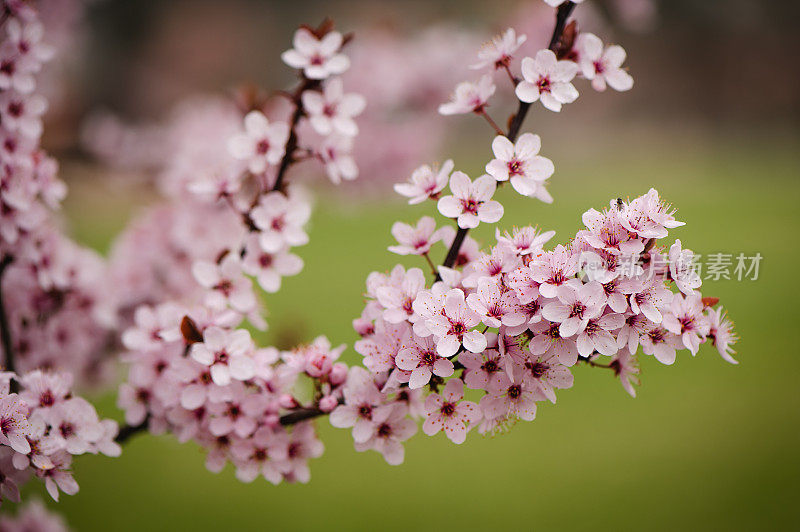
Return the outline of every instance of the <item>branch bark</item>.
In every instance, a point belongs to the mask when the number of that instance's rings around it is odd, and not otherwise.
[[[3,350],[5,371],[15,372],[15,363],[13,349],[13,342],[11,334],[9,318],[5,306],[2,287],[4,274],[13,261],[13,256],[7,255],[0,260],[0,342]],[[15,380],[11,382],[12,387],[16,384]]]

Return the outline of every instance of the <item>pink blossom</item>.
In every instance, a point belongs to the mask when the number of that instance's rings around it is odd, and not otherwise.
[[[554,173],[554,166],[551,160],[538,155],[541,145],[540,137],[531,133],[525,133],[514,143],[504,136],[500,135],[496,136],[492,143],[492,148],[495,158],[486,165],[486,172],[491,175],[498,181],[510,180],[512,187],[522,195],[535,197],[547,203],[552,203],[553,199],[544,187],[545,181]]]
[[[234,253],[228,253],[218,265],[207,261],[196,261],[192,266],[192,273],[200,285],[208,289],[206,296],[206,302],[212,309],[223,310],[228,306],[237,311],[244,313],[252,311],[256,305],[256,300],[252,288],[252,281],[243,275],[241,261]]]
[[[301,27],[294,33],[293,48],[284,52],[281,56],[282,60],[289,66],[296,69],[302,69],[306,78],[317,80],[325,79],[332,75],[342,74],[350,67],[350,61],[348,57],[339,53],[343,43],[342,34],[336,31],[330,31],[320,39],[307,29]]]
[[[624,227],[644,238],[665,238],[669,230],[686,224],[684,222],[676,221],[674,217],[675,209],[660,200],[657,190],[652,188],[643,196],[637,197],[624,207],[620,216],[620,221]]]
[[[443,357],[449,357],[455,355],[462,344],[465,349],[475,353],[483,351],[486,346],[486,337],[481,333],[471,329],[480,323],[480,316],[470,308],[465,299],[464,293],[456,288],[447,292],[444,299],[443,312],[426,320],[428,328],[437,338],[437,353]]]
[[[597,281],[584,284],[576,280],[567,283],[557,289],[557,300],[546,304],[542,311],[542,316],[549,321],[560,323],[560,332],[562,336],[567,337],[582,333],[591,319],[599,316],[602,312],[606,302],[602,287]]]
[[[309,240],[304,228],[310,217],[311,209],[307,200],[297,191],[290,188],[288,196],[278,192],[272,192],[262,195],[257,206],[251,211],[250,215],[254,224],[259,230],[261,247],[268,252],[276,252],[288,246],[298,246],[305,245]]]
[[[447,436],[453,443],[460,444],[465,441],[468,430],[467,425],[473,425],[481,419],[481,411],[475,403],[470,401],[463,401],[463,380],[454,378],[448,381],[441,395],[437,393],[433,393],[428,396],[425,403],[426,419],[423,425],[423,432],[427,435],[432,436],[443,430]]]
[[[503,325],[509,327],[520,326],[525,320],[524,314],[520,311],[519,302],[513,290],[505,290],[495,278],[483,278],[478,282],[477,291],[469,295],[466,300],[470,307],[481,316],[482,323],[490,327],[499,327]]]
[[[538,389],[526,384],[521,375],[516,375],[512,380],[505,372],[480,401],[480,408],[484,416],[489,419],[517,417],[526,421],[534,421],[536,413],[536,401],[545,398]]]
[[[395,222],[392,227],[391,232],[397,241],[399,245],[389,246],[389,251],[401,255],[424,255],[430,250],[431,246],[442,238],[442,231],[436,229],[436,222],[431,216],[422,216],[415,226],[399,222]]]
[[[454,164],[452,160],[446,160],[438,170],[428,165],[423,165],[414,170],[410,178],[409,182],[395,184],[394,188],[397,193],[410,198],[408,204],[418,204],[429,198],[434,199],[438,198],[439,193],[445,188],[449,181],[450,175],[454,168]]]
[[[615,45],[609,46],[604,49],[602,41],[592,33],[580,33],[575,41],[575,47],[578,51],[579,63],[583,76],[587,79],[592,80],[592,87],[598,91],[604,91],[607,85],[618,91],[630,90],[633,85],[633,79],[621,66],[627,55],[622,47]]]
[[[373,449],[381,453],[389,465],[400,465],[404,460],[404,450],[402,442],[408,439],[416,433],[417,425],[413,420],[407,417],[408,409],[404,404],[394,404],[391,409],[385,409],[373,416],[372,433],[365,441],[355,441],[355,449],[360,452]]]
[[[399,351],[395,359],[396,366],[403,370],[410,371],[409,387],[416,390],[427,384],[433,375],[445,378],[451,376],[454,371],[454,365],[449,359],[440,357],[437,353],[435,342],[430,338],[420,338],[415,336],[403,347]]]
[[[480,69],[490,66],[497,69],[509,65],[513,55],[526,40],[527,36],[523,35],[517,36],[514,28],[508,28],[501,34],[496,36],[490,41],[483,45],[478,54],[478,62],[469,67],[473,69]]]
[[[251,111],[245,117],[244,122],[245,132],[234,136],[228,141],[228,148],[231,154],[236,158],[247,162],[249,170],[255,174],[261,174],[266,170],[268,165],[275,165],[279,163],[285,152],[285,147],[289,134],[289,126],[283,122],[271,122],[259,111]]]
[[[282,277],[298,275],[304,266],[301,258],[285,249],[275,252],[267,252],[262,248],[260,235],[252,234],[246,240],[244,256],[242,260],[242,269],[245,273],[255,276],[262,289],[271,294],[279,290]]]
[[[391,323],[399,323],[412,317],[414,313],[413,308],[413,304],[419,292],[425,288],[425,279],[424,274],[420,268],[410,268],[403,276],[399,284],[389,284],[379,287],[376,291],[377,300],[385,309],[382,314],[384,319]]]
[[[615,331],[621,328],[625,322],[624,315],[615,313],[608,313],[601,316],[589,319],[585,327],[578,335],[576,341],[579,355],[587,357],[596,351],[603,355],[610,356],[614,355],[618,350],[617,340],[610,331]]]
[[[669,268],[670,278],[673,280],[680,291],[687,295],[693,295],[697,293],[695,289],[700,287],[702,283],[700,276],[695,269],[694,254],[691,250],[682,249],[681,240],[676,240],[669,250]]]
[[[518,256],[538,255],[542,250],[543,245],[549,241],[555,235],[555,231],[551,231],[539,232],[538,229],[531,226],[527,226],[520,228],[514,228],[512,236],[506,232],[502,236],[498,228],[495,234],[498,244],[504,244],[514,251]]]
[[[518,98],[523,102],[532,103],[541,100],[544,107],[552,111],[559,112],[563,104],[574,102],[578,96],[578,92],[571,82],[578,70],[577,65],[571,61],[557,60],[556,56],[551,50],[539,50],[534,58],[527,57],[522,60],[521,67],[524,80],[518,83],[515,91]]]
[[[680,335],[684,346],[695,356],[698,352],[700,343],[704,341],[710,330],[710,324],[703,312],[704,307],[700,295],[688,295],[676,294],[673,298],[668,312],[664,314],[662,323],[664,328],[674,334]]]
[[[638,365],[636,358],[626,350],[621,350],[614,356],[609,364],[625,390],[631,397],[635,397],[636,395],[633,385],[639,383],[638,375],[640,371]]]
[[[629,299],[631,310],[634,314],[642,314],[655,324],[661,323],[662,319],[662,312],[667,309],[673,297],[673,293],[667,289],[663,281],[659,278],[644,274],[641,276],[622,282],[621,289],[626,293],[630,294]]]
[[[708,309],[707,315],[710,328],[708,334],[709,337],[723,359],[732,364],[738,364],[738,362],[731,356],[737,352],[731,347],[738,339],[737,335],[733,332],[733,325],[721,308],[714,309]]]
[[[487,349],[481,353],[473,353],[465,352],[460,354],[458,360],[466,369],[464,376],[464,381],[468,388],[486,390],[495,385],[504,373],[504,360],[499,351],[495,349]]]
[[[357,178],[359,173],[358,168],[352,156],[353,142],[352,137],[340,135],[331,135],[324,140],[318,152],[318,154],[325,168],[328,178],[335,184],[339,184],[344,180],[353,180]]]
[[[203,334],[203,341],[193,344],[190,353],[193,359],[210,368],[212,379],[217,385],[224,386],[228,385],[232,379],[243,381],[252,378],[255,370],[252,356],[254,347],[249,332],[243,328],[233,331],[227,331],[219,327],[212,326],[206,329]]]
[[[30,432],[31,428],[27,416],[27,407],[18,394],[13,393],[5,396],[0,396],[0,443],[8,445],[15,451],[19,453],[26,454],[30,452],[30,446],[26,437]]]
[[[673,364],[676,358],[676,349],[683,349],[684,346],[680,336],[669,332],[662,327],[654,327],[643,333],[639,338],[644,353],[655,357],[661,363],[667,365]]]
[[[458,84],[455,89],[450,101],[439,106],[438,112],[443,115],[447,115],[462,114],[474,112],[482,112],[487,105],[489,99],[494,93],[496,88],[491,75],[487,74],[480,78],[476,83],[465,81]]]
[[[548,400],[555,404],[556,400],[555,389],[567,389],[573,386],[573,376],[567,367],[561,363],[559,359],[553,352],[549,354],[542,354],[531,359],[526,359],[523,364],[523,381],[526,384],[538,389]]]
[[[459,171],[455,171],[450,178],[450,188],[454,195],[442,197],[438,202],[439,212],[444,216],[457,219],[460,228],[476,228],[480,222],[489,223],[496,223],[503,215],[503,207],[499,202],[491,200],[496,188],[496,181],[486,174],[478,178],[473,182],[467,175]]]
[[[329,135],[334,131],[347,136],[354,136],[358,134],[358,127],[353,118],[362,113],[366,105],[366,99],[359,94],[351,93],[345,94],[343,90],[343,81],[339,78],[334,78],[324,85],[322,92],[312,91],[305,91],[301,96],[304,109],[309,117],[309,121],[316,132],[322,135]]]
[[[594,248],[605,251],[613,255],[636,256],[644,250],[644,243],[629,232],[621,222],[619,212],[615,207],[602,213],[594,209],[590,209],[583,214],[582,221],[589,230],[579,232],[580,236],[586,240]]]
[[[578,354],[575,338],[565,337],[560,333],[560,323],[552,323],[545,321],[541,321],[530,326],[535,335],[530,344],[530,351],[535,355],[550,353],[555,354],[561,363],[567,366],[572,366],[577,362]]]
[[[230,449],[231,453],[235,460],[236,470],[236,477],[243,482],[252,482],[260,475],[273,484],[279,484],[283,477],[284,462],[288,456],[288,439],[283,431],[276,432],[272,428],[262,427],[250,437],[235,440]]]
[[[559,244],[553,250],[536,257],[530,265],[531,271],[531,279],[539,284],[539,291],[545,297],[554,299],[557,295],[557,289],[565,283],[577,273],[578,269],[578,257],[572,253],[569,249]]]

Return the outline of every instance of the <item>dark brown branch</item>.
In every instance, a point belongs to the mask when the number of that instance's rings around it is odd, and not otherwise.
[[[558,8],[556,14],[556,22],[548,47],[549,50],[554,50],[560,40],[566,26],[567,21],[575,6],[573,2],[569,1],[561,4]],[[513,143],[519,134],[522,125],[530,108],[530,104],[525,102],[520,101],[517,112],[512,117],[506,137]],[[469,229],[459,228],[442,265],[449,268],[454,265],[461,247],[467,235]],[[437,276],[437,280],[440,280],[440,276]]]
[[[295,162],[294,157],[294,152],[297,147],[298,138],[296,132],[298,124],[305,112],[303,107],[301,95],[307,90],[315,90],[319,88],[321,84],[319,80],[311,80],[303,76],[303,80],[292,96],[292,100],[295,106],[295,109],[291,117],[289,125],[290,131],[286,146],[285,152],[278,169],[275,183],[272,190],[275,191],[283,191],[283,184],[286,172],[291,164]]]
[[[149,419],[149,415],[143,422],[137,425],[125,425],[121,427],[115,440],[120,445],[125,443],[133,436],[139,433],[147,431],[148,427]]]
[[[6,311],[2,287],[3,277],[8,267],[14,261],[13,256],[9,255],[5,255],[0,262],[0,344],[2,348],[4,356],[5,371],[15,372],[15,365],[13,349],[13,342],[10,327],[10,321]],[[16,391],[16,380],[11,381],[12,391]]]

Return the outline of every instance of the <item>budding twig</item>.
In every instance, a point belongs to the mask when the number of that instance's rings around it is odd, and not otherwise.
[[[556,14],[556,23],[549,43],[548,48],[552,50],[556,47],[564,31],[567,21],[575,6],[573,2],[569,1],[561,4],[558,8]],[[520,101],[517,112],[513,116],[510,122],[508,133],[505,135],[512,143],[515,142],[530,107],[529,103]],[[456,260],[460,249],[467,235],[469,229],[459,228],[442,265],[446,267],[452,267]],[[440,276],[437,276],[437,280],[440,280]],[[499,134],[503,134],[501,130]]]

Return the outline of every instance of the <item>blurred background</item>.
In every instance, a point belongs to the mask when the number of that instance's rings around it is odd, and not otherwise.
[[[654,530],[799,528],[800,406],[793,303],[800,294],[792,281],[800,254],[794,244],[800,225],[800,61],[799,4],[793,1],[721,0],[589,0],[576,9],[580,29],[625,46],[635,86],[629,93],[595,93],[583,82],[580,98],[558,115],[536,108],[524,127],[542,136],[544,153],[557,167],[548,187],[556,202],[546,205],[501,191],[507,214],[499,226],[538,224],[564,241],[579,228],[581,212],[605,206],[610,198],[643,195],[652,185],[679,209],[677,217],[688,224],[672,233],[697,253],[762,254],[758,280],[705,281],[704,295],[718,296],[737,324],[740,366],[727,365],[709,345],[694,359],[684,351],[672,368],[642,356],[642,384],[634,401],[612,377],[592,367],[575,368],[575,388],[561,392],[556,406],[541,406],[536,422],[519,424],[504,436],[470,438],[462,447],[420,434],[408,442],[405,465],[389,467],[377,453],[355,453],[349,432],[319,421],[327,453],[313,463],[309,485],[241,484],[229,468],[217,476],[205,470],[199,448],[168,437],[139,436],[126,445],[122,458],[82,457],[74,464],[81,492],[55,505],[75,530],[278,529],[336,528],[372,530],[505,528]],[[399,258],[387,252],[394,220],[413,221],[427,211],[406,206],[390,189],[419,164],[454,158],[456,167],[476,176],[488,160],[491,131],[475,116],[441,117],[435,113],[457,82],[479,76],[468,68],[482,42],[510,25],[528,36],[527,55],[547,45],[554,12],[541,1],[381,1],[45,0],[41,4],[48,31],[61,52],[48,69],[49,110],[45,124],[45,148],[58,158],[70,189],[63,218],[78,241],[112,254],[116,237],[148,209],[164,201],[170,159],[188,137],[213,138],[244,84],[289,89],[295,79],[279,58],[297,26],[331,16],[342,31],[356,33],[348,52],[354,63],[345,85],[366,95],[370,105],[359,123],[359,179],[333,190],[314,170],[291,177],[311,186],[317,199],[307,246],[298,250],[307,265],[301,276],[285,278],[282,291],[265,299],[271,328],[261,339],[284,348],[325,333],[334,343],[352,344],[357,338],[350,323],[363,307],[364,280],[370,271],[389,269]],[[100,414],[121,419],[112,393],[96,398]],[[500,97],[489,111],[501,124],[514,108]],[[361,357],[349,348],[344,360],[356,364]],[[490,227],[475,234],[490,243]],[[27,488],[47,497],[38,482]]]

